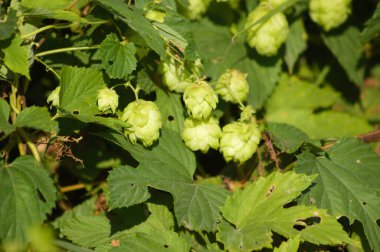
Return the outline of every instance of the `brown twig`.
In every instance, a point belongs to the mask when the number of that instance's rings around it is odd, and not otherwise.
[[[280,161],[273,146],[269,133],[263,131],[262,136],[264,140],[270,155],[271,161],[272,159],[275,163],[277,169],[280,170]]]

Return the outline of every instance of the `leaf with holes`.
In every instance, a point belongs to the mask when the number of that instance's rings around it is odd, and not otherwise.
[[[285,237],[294,238],[299,235],[301,241],[306,241],[317,244],[326,244],[333,245],[351,241],[347,234],[335,218],[327,214],[326,210],[318,209],[314,207],[302,206],[292,206],[284,207],[284,205],[289,204],[311,185],[316,176],[308,176],[291,172],[283,173],[274,172],[266,178],[261,177],[258,181],[249,185],[245,189],[236,191],[229,197],[221,211],[224,219],[218,227],[217,239],[225,244],[225,248],[229,250],[249,251],[272,247],[272,231],[277,233]]]
[[[162,118],[163,126],[176,132],[181,133],[183,125],[185,118],[185,110],[181,102],[182,98],[181,95],[173,93],[168,93],[164,91],[160,90],[157,93],[157,99],[156,103],[160,110]]]
[[[377,223],[380,218],[380,187],[378,179],[380,176],[380,159],[376,154],[372,152],[371,147],[354,138],[345,138],[328,150],[325,156],[317,157],[310,153],[305,152],[297,156],[298,160],[295,168],[296,172],[310,174],[318,174],[315,184],[302,198],[303,203],[328,209],[334,215],[338,217],[343,216],[347,216],[352,223],[355,219],[361,221],[370,244],[375,251],[380,250],[380,228]]]
[[[215,230],[217,222],[220,218],[219,209],[223,204],[227,195],[227,191],[220,187],[212,185],[199,185],[194,183],[193,179],[193,175],[195,171],[195,157],[193,153],[185,147],[179,134],[168,129],[164,128],[158,144],[150,149],[145,149],[138,145],[133,145],[121,134],[110,132],[96,134],[115,143],[126,150],[140,163],[136,169],[128,166],[122,166],[115,169],[111,172],[108,179],[109,183],[110,193],[109,204],[111,208],[127,207],[133,205],[146,201],[150,196],[147,186],[172,193],[174,200],[174,207],[175,215],[179,224],[191,229],[200,230]]]
[[[97,94],[97,90],[105,87],[106,86],[104,82],[102,73],[98,70],[90,68],[66,67],[68,66],[62,68],[61,74],[60,103],[60,108],[67,112],[75,114],[88,114],[93,115],[98,113],[98,109],[96,101]]]
[[[120,42],[117,36],[113,33],[108,35],[102,42],[98,51],[101,58],[103,67],[111,78],[117,78],[121,79],[126,78],[136,69],[137,61],[135,55],[136,49],[133,43],[124,41]]]
[[[1,204],[0,213],[0,237],[2,241],[17,241],[25,244],[29,239],[27,235],[30,228],[42,224],[45,219],[47,214],[50,214],[52,209],[55,205],[56,195],[56,191],[53,180],[50,179],[47,173],[41,165],[31,156],[21,156],[7,166],[0,166],[0,200]]]

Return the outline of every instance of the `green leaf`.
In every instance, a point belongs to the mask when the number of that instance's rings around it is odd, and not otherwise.
[[[65,10],[71,3],[71,1],[63,0],[48,0],[50,1],[42,0],[22,0],[21,5],[22,15],[26,17],[35,18],[48,18],[62,20],[72,21],[84,23],[90,23],[92,22],[77,15],[76,13],[71,11]]]
[[[16,127],[20,127],[31,128],[48,132],[55,131],[59,130],[58,129],[58,124],[57,122],[52,120],[48,111],[46,107],[42,107],[32,106],[26,108],[20,112],[16,119],[15,125]]]
[[[251,50],[248,58],[244,41],[237,39],[233,44],[231,35],[228,28],[216,25],[207,20],[203,20],[193,24],[192,28],[198,51],[202,57],[206,60],[205,69],[206,74],[212,77],[212,81],[216,81],[223,72],[228,68],[236,68],[248,74],[248,81],[250,88],[248,99],[248,103],[256,108],[261,108],[268,97],[271,93],[275,85],[278,80],[281,69],[281,60],[279,56],[269,58],[258,55],[255,51]]]
[[[275,123],[268,123],[268,130],[271,135],[271,138],[275,146],[288,153],[292,153],[296,151],[303,143],[310,141],[310,139],[306,133],[299,129],[293,126],[287,124]]]
[[[0,201],[2,205],[0,209],[0,238],[4,241],[10,241],[15,240],[22,243],[28,242],[27,232],[33,226],[42,224],[46,218],[46,214],[50,214],[52,209],[55,205],[56,195],[56,190],[53,184],[54,182],[49,177],[47,173],[41,165],[31,156],[23,156],[17,158],[12,164],[0,167]]]
[[[267,113],[266,120],[272,123],[285,123],[298,128],[306,133],[310,138],[315,139],[334,137],[349,136],[371,131],[372,128],[365,119],[341,112],[327,110],[319,113],[313,112],[318,109],[329,107],[336,103],[339,97],[338,93],[330,88],[326,87],[322,88],[314,84],[299,80],[295,77],[288,77],[284,75],[270,98],[267,102],[266,109]]]
[[[62,68],[61,75],[60,103],[60,108],[68,112],[74,113],[75,115],[82,114],[93,115],[98,113],[97,102],[96,104],[97,90],[98,90],[106,86],[104,82],[103,77],[101,72],[95,69],[91,68],[84,68],[70,67],[66,66]]]
[[[237,68],[248,74],[248,81],[250,90],[248,95],[247,102],[255,108],[261,108],[265,102],[272,92],[279,78],[279,75],[281,71],[281,60],[279,56],[272,57],[268,58],[260,55],[253,51],[251,57],[241,61]]]
[[[340,64],[346,72],[350,80],[356,84],[356,85],[361,86],[363,81],[364,76],[363,51],[363,46],[358,38],[360,37],[360,32],[355,26],[346,24],[342,26],[327,33],[323,33],[322,37],[325,43],[334,55]]]
[[[158,90],[157,85],[153,82],[148,73],[146,70],[147,69],[143,69],[139,71],[137,75],[137,82],[142,90],[146,93],[148,94],[154,91]]]
[[[165,45],[164,41],[159,34],[157,30],[155,30],[153,26],[142,14],[138,9],[131,10],[129,5],[119,0],[95,0],[95,2],[99,4],[108,11],[116,16],[131,27],[134,30],[144,39],[148,46],[158,53],[164,60],[166,58]]]
[[[338,217],[343,216],[347,216],[351,222],[358,220],[362,222],[365,233],[368,238],[370,244],[374,251],[380,250],[380,228],[377,223],[380,218],[380,188],[378,179],[380,176],[380,159],[376,154],[372,152],[371,147],[354,138],[345,138],[328,150],[325,156],[316,157],[310,153],[305,152],[298,156],[298,160],[295,168],[296,172],[310,174],[318,174],[315,184],[303,197],[302,202],[311,205],[315,205],[319,207],[328,209],[334,215]]]
[[[29,72],[29,60],[28,62],[29,54],[29,50],[28,46],[22,46],[21,44],[23,41],[20,37],[19,35],[15,35],[11,40],[9,45],[7,44],[9,40],[5,41],[0,41],[0,47],[4,53],[4,62],[7,67],[12,71],[15,73],[18,73],[23,75],[30,79]]]
[[[6,100],[0,98],[0,132],[4,133],[5,135],[6,136],[11,133],[14,129],[14,127],[9,123],[10,111],[10,107]]]
[[[336,102],[339,97],[339,94],[331,88],[327,87],[322,88],[312,83],[307,82],[301,80],[294,76],[290,77],[284,74],[281,79],[278,85],[269,99],[266,104],[266,109],[268,114],[281,110],[298,109],[307,109],[314,110],[318,108],[325,108],[331,106]]]
[[[372,17],[365,23],[365,27],[361,34],[361,38],[363,43],[369,42],[371,40],[379,36],[380,30],[380,2],[379,4],[378,2],[377,7]]]
[[[108,251],[115,252],[125,252],[129,251],[133,252],[136,251],[147,252],[154,251],[173,252],[184,251],[189,251],[189,247],[185,240],[179,238],[178,234],[171,232],[163,232],[160,230],[152,230],[148,233],[141,233],[137,232],[130,235],[120,241],[121,246],[115,247]]]
[[[288,109],[284,108],[284,109],[279,110],[272,113],[266,117],[267,121],[273,123],[285,123],[298,128],[303,131],[312,139],[318,139],[334,137],[352,136],[364,133],[373,130],[372,126],[368,124],[368,123],[365,119],[341,112],[331,111],[326,111],[319,113],[313,113],[313,111],[304,109]]]
[[[194,60],[198,57],[195,50],[195,42],[193,38],[193,35],[191,31],[191,25],[190,21],[180,16],[166,16],[164,23],[154,22],[153,24],[158,30],[160,34],[163,38],[176,46],[184,55],[184,60]]]
[[[162,118],[163,126],[174,131],[178,133],[182,132],[183,125],[185,118],[185,111],[183,106],[181,102],[182,98],[181,95],[169,92],[165,92],[161,90],[158,90],[156,103],[160,110]]]
[[[293,73],[295,63],[296,63],[300,55],[307,49],[306,36],[307,36],[303,21],[303,19],[298,17],[289,25],[289,34],[286,41],[285,47],[286,49],[284,58],[287,65],[290,73]]]
[[[18,19],[16,15],[17,13],[17,11],[13,9],[9,9],[7,16],[7,18],[5,22],[0,22],[0,40],[4,40],[10,38],[13,34],[13,33],[17,28],[17,21]]]
[[[111,226],[109,220],[103,216],[74,216],[69,222],[65,221],[60,228],[62,234],[66,236],[67,238],[84,247],[88,248],[92,248],[107,243],[111,234]]]
[[[219,231],[217,234],[217,239],[225,244],[225,249],[236,251],[246,251],[257,250],[265,247],[272,248],[272,231],[286,237],[294,238],[299,235],[301,241],[306,241],[317,244],[328,244],[333,245],[351,241],[347,234],[343,231],[342,227],[334,217],[328,215],[326,210],[318,209],[314,207],[300,206],[283,207],[293,201],[301,192],[309,187],[316,176],[308,176],[292,172],[282,173],[274,172],[266,178],[261,177],[258,181],[249,185],[243,190],[234,191],[234,195],[227,199],[225,205],[221,210],[225,220],[219,226]],[[298,229],[295,227],[303,227]]]
[[[125,41],[120,42],[117,36],[113,33],[108,35],[102,42],[98,51],[101,58],[103,67],[111,78],[116,78],[120,79],[127,78],[130,73],[136,69],[137,61],[135,56],[136,50],[134,44],[130,42],[129,43],[123,42]]]
[[[60,114],[60,117],[71,118],[78,120],[85,123],[91,123],[101,125],[120,132],[124,132],[123,129],[126,128],[130,127],[130,124],[127,123],[122,121],[117,118],[107,117],[98,116],[85,114],[78,114],[78,115],[67,113],[65,114]]]
[[[291,238],[286,242],[282,242],[279,248],[276,248],[275,247],[274,252],[297,252],[299,247],[300,241],[300,237],[298,236],[294,237],[296,238]]]
[[[99,133],[98,135],[115,143],[126,150],[140,163],[136,169],[128,166],[122,166],[111,171],[108,179],[110,190],[109,204],[111,208],[126,207],[146,201],[150,196],[147,186],[172,193],[174,200],[174,206],[176,218],[178,223],[190,229],[201,230],[214,230],[216,227],[216,223],[220,218],[219,208],[224,202],[227,195],[227,191],[219,187],[211,185],[196,185],[193,180],[193,175],[195,171],[195,158],[193,153],[185,147],[180,136],[176,133],[170,130],[164,128],[158,144],[150,150],[137,145],[133,145],[121,134],[111,133]]]

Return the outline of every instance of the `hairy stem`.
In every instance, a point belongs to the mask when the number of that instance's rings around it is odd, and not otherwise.
[[[51,50],[46,51],[35,54],[35,57],[40,57],[48,55],[60,53],[72,51],[89,50],[99,49],[100,47],[100,45],[94,45],[92,46],[74,47],[62,48]]]

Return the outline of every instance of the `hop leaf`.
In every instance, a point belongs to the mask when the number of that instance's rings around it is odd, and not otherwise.
[[[208,118],[213,110],[215,109],[218,102],[218,97],[215,91],[209,86],[207,82],[203,81],[199,81],[194,83],[190,86],[186,88],[183,97],[184,102],[188,112],[193,118],[198,119],[204,119]]]
[[[225,100],[234,103],[244,102],[247,98],[249,90],[249,86],[247,80],[247,74],[245,74],[236,69],[228,69],[225,73],[220,76],[216,85],[215,89],[218,94]]]
[[[171,59],[169,63],[164,62],[161,66],[161,71],[163,75],[163,83],[167,86],[170,91],[174,91],[180,93],[184,92],[184,91],[191,83],[190,76],[192,75],[185,69],[184,65],[181,65],[178,63],[173,59]]]
[[[47,99],[47,103],[50,103],[51,101],[51,106],[55,106],[55,107],[59,106],[59,98],[60,90],[60,86],[57,87],[51,92]]]
[[[192,118],[187,118],[184,123],[184,128],[182,132],[182,137],[187,147],[194,151],[200,150],[201,152],[205,153],[210,149],[208,148],[218,149],[219,145],[219,140],[222,134],[222,132],[217,119],[213,117],[207,119],[199,120]]]
[[[103,89],[98,90],[97,98],[97,102],[99,111],[103,113],[108,111],[111,110],[114,114],[118,106],[118,98],[119,98],[115,90],[107,88],[103,88]]]
[[[319,25],[326,31],[330,31],[330,30],[339,26],[345,22],[351,12],[351,0],[311,0],[309,3],[309,13],[312,20]]]
[[[262,3],[254,10],[250,13],[247,19],[246,25],[245,25],[248,29],[248,33],[247,40],[250,47],[255,48],[259,54],[266,56],[272,56],[276,54],[281,46],[286,40],[289,30],[287,19],[283,13],[279,12],[275,14],[266,21],[252,27],[249,27],[255,22],[264,16],[269,13],[270,9],[265,3]]]
[[[222,136],[220,142],[220,151],[224,157],[227,162],[232,160],[239,163],[242,163],[246,161],[256,152],[260,139],[261,134],[255,122],[251,121],[250,123],[238,122],[233,122],[223,127],[222,132]]]
[[[142,100],[141,99],[136,101],[129,103],[124,110],[122,115],[120,119],[126,122],[132,126],[126,129],[125,133],[134,145],[139,139],[145,147],[152,145],[154,141],[159,138],[159,131],[162,127],[161,114],[158,108],[154,102]]]

